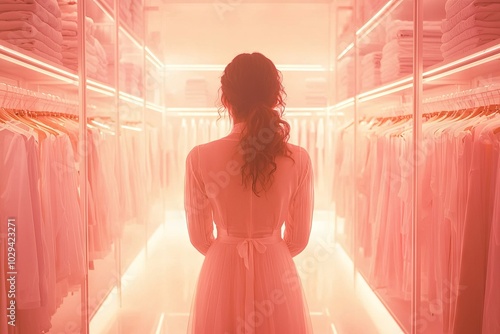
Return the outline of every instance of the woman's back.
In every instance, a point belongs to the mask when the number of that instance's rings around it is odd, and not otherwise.
[[[313,178],[310,158],[304,149],[287,143],[290,127],[282,118],[284,107],[284,92],[279,71],[269,59],[258,53],[239,55],[227,66],[221,79],[222,101],[235,124],[231,133],[222,139],[195,147],[189,154],[186,161],[185,204],[187,224],[191,242],[205,257],[199,277],[188,328],[188,334],[284,334],[312,334],[309,314],[296,268],[292,258],[303,250],[307,244],[311,228],[313,204]],[[214,222],[217,227],[217,238],[214,237]],[[284,238],[280,233],[285,223]]]
[[[241,124],[237,124],[230,135],[221,139],[197,147],[191,151],[188,157],[188,169],[192,168],[192,173],[188,173],[187,177],[192,176],[187,181],[186,191],[187,207],[198,208],[193,210],[198,216],[203,206],[213,212],[213,220],[218,228],[227,231],[229,235],[244,237],[260,237],[272,234],[276,230],[280,230],[283,223],[289,224],[285,239],[294,254],[300,251],[306,246],[309,236],[313,200],[312,175],[310,159],[306,151],[299,146],[288,144],[291,153],[290,157],[276,157],[277,166],[271,187],[258,196],[253,193],[251,188],[243,187],[240,170],[243,163],[243,158],[238,149]],[[206,230],[199,235],[198,241],[192,232],[191,239],[197,248],[207,244],[206,236],[211,234]],[[211,225],[212,217],[208,217]]]

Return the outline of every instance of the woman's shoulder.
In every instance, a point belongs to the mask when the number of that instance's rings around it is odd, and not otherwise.
[[[189,151],[188,156],[189,157],[197,156],[201,154],[210,154],[216,152],[220,149],[220,146],[223,142],[223,138],[215,140],[205,143],[196,145]]]
[[[309,158],[309,155],[306,149],[301,146],[295,145],[296,144],[287,143],[287,146],[291,153],[294,155],[301,157],[305,157]]]

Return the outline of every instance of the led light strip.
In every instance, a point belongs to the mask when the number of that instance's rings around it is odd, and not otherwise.
[[[478,52],[471,55],[435,68],[427,71],[423,73],[424,82],[426,83],[457,73],[464,71],[468,69],[500,59],[500,44],[498,44]],[[408,77],[358,95],[359,100],[363,102],[404,90],[412,87],[413,77]],[[351,104],[354,101],[346,100],[332,107],[334,109],[340,109]],[[491,53],[495,54],[485,57],[483,56]]]
[[[331,323],[330,325],[332,332],[332,334],[338,334],[338,332],[334,324],[335,323]]]
[[[143,106],[144,104],[144,100],[141,98],[121,91],[120,90],[119,95],[120,99],[134,104],[138,106]]]
[[[408,77],[403,79],[402,79],[385,85],[364,93],[359,94],[358,96],[360,100],[363,99],[367,100],[369,96],[374,95],[380,96],[384,96],[384,94],[389,94],[385,92],[392,92],[404,89],[405,88],[400,88],[406,84],[410,84],[410,88],[411,87],[413,79],[413,77]],[[394,87],[394,89],[390,89]]]
[[[354,47],[354,43],[351,43],[338,55],[337,60],[343,59],[342,58]]]
[[[92,120],[92,124],[93,123],[107,129],[111,129],[112,128],[108,125],[97,121],[96,120]]]
[[[89,85],[87,87],[88,90],[91,90],[98,93],[108,96],[113,97],[114,95],[114,93],[108,91],[100,88]]]
[[[115,320],[120,311],[118,303],[118,288],[115,286],[103,302],[90,321],[89,327],[90,329],[90,333],[108,333],[113,320]],[[137,255],[123,274],[121,278],[122,284],[122,292],[126,291],[130,285],[144,269],[146,262],[146,253],[144,247]],[[147,243],[148,250],[152,251],[158,247],[162,239],[163,229],[160,225],[148,240]],[[127,281],[128,278],[131,281]]]
[[[348,99],[338,103],[335,105],[328,108],[330,110],[339,110],[343,109],[347,107],[353,106],[354,102],[354,98],[350,98]]]
[[[402,4],[402,0],[389,0],[378,12],[359,29],[356,32],[356,36],[361,36],[362,37],[369,33],[375,26],[375,22],[384,15],[388,13],[392,8],[397,7],[401,2]]]
[[[163,326],[165,314],[162,312],[160,316],[160,317],[157,328],[155,334],[161,334],[163,331]]]
[[[44,74],[47,74],[46,72],[41,72],[42,68],[46,68],[51,71],[56,72],[67,78],[61,79],[59,80],[64,80],[66,81],[70,79],[77,81],[78,77],[77,75],[46,63],[22,53],[4,46],[5,45],[0,44],[0,51],[4,52],[8,56],[19,58],[28,62],[33,63],[41,67],[39,68],[30,64],[27,64],[16,59],[7,58],[1,54],[0,55],[4,59],[22,66],[31,68]],[[52,74],[57,75],[56,73],[48,73],[48,75]],[[61,78],[59,77],[52,76],[55,78]]]
[[[359,98],[359,102],[364,102],[375,99],[381,97],[389,95],[396,92],[411,88],[413,86],[413,82],[408,84],[402,85],[401,86],[397,86],[393,89],[385,90],[379,93],[367,95]]]
[[[363,37],[376,27],[375,22],[384,15],[388,13],[391,9],[398,6],[403,0],[390,0],[373,16],[359,29],[355,32],[356,37]],[[351,43],[338,55],[337,60],[341,59],[354,47],[354,43]]]
[[[115,20],[112,14],[112,9],[106,4],[100,0],[95,0],[94,3],[100,8],[102,12],[104,12],[107,17],[113,22],[115,22]]]
[[[377,328],[379,333],[403,334],[404,332],[385,306],[359,272],[356,272],[355,276],[356,282],[355,286],[358,299],[362,301],[364,307],[370,316],[373,322]],[[341,258],[346,271],[354,271],[354,265],[349,255],[345,252],[344,248],[337,244],[336,249]]]
[[[92,85],[100,88],[109,92],[110,93],[114,94],[116,91],[116,89],[112,87],[101,83],[93,80],[91,79],[87,79],[87,83],[90,85]]]
[[[130,130],[140,132],[144,130],[142,128],[136,127],[125,125],[121,125],[121,128]]]
[[[2,54],[0,54],[0,59],[3,59],[9,62],[37,72],[51,77],[58,80],[74,85],[78,85],[78,75],[74,78],[71,77],[71,73],[68,72],[64,73],[68,76],[58,74],[31,64],[10,57]],[[45,67],[49,67],[51,69],[55,69],[60,70],[47,64],[44,64]],[[0,48],[1,50],[1,45]]]
[[[434,69],[428,71],[423,73],[424,82],[428,82],[460,72],[476,66],[500,59],[500,44],[499,44],[492,47],[450,63],[444,65]],[[497,52],[490,56],[483,58],[480,56],[491,53],[492,52]],[[441,71],[445,71],[441,73]]]
[[[152,103],[146,103],[146,107],[151,110],[159,112],[164,112],[165,110],[165,108]]]
[[[146,58],[158,68],[161,69],[163,69],[165,65],[158,59],[150,49],[146,46],[145,48],[146,54],[147,52]]]
[[[120,26],[119,29],[122,33],[126,35],[133,43],[134,44],[140,49],[144,48],[143,47],[141,43],[140,44],[127,29],[122,26]]]

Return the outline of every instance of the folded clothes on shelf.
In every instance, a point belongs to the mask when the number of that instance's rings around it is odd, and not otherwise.
[[[47,39],[49,39],[52,43],[59,44],[62,42],[62,38],[61,33],[55,30],[47,25],[41,27],[45,30],[41,31],[38,28],[26,21],[6,21],[2,20],[4,21],[0,21],[0,30],[5,32],[10,31],[17,34],[15,36],[24,36],[24,38],[33,38],[37,35],[43,35]]]
[[[48,55],[56,59],[57,59],[57,63],[61,63],[62,55],[60,51],[56,51],[42,42],[37,40],[31,39],[8,39],[6,41],[23,49],[33,51],[31,50],[37,49],[38,51],[43,52]]]
[[[476,31],[480,34],[485,33],[496,33],[495,29],[496,30],[500,29],[500,12],[497,12],[495,20],[489,21],[479,20],[476,16],[472,16],[466,20],[462,21],[447,32],[443,32],[442,40],[443,44],[449,42],[464,32],[470,29],[479,29]]]
[[[62,29],[65,30],[70,30],[77,31],[78,29],[77,22],[75,21],[71,21],[62,19]]]
[[[61,54],[62,49],[61,46],[63,39],[61,31],[61,14],[57,2],[53,0],[2,0],[0,4],[0,39],[18,47],[40,56],[57,64],[61,64],[62,55]]]
[[[441,51],[444,58],[460,56],[487,43],[500,39],[500,4],[498,1],[484,0],[479,1],[473,0],[465,1],[462,0],[452,3],[448,1],[445,7],[447,19],[442,24],[442,29],[443,33]]]
[[[391,41],[395,39],[413,39],[413,22],[410,21],[394,20],[388,23],[386,27],[386,41]],[[423,23],[424,29],[422,33],[424,38],[430,40],[433,38],[439,39],[442,35],[441,28],[441,21],[426,21]]]
[[[52,49],[57,52],[61,52],[61,46],[55,42],[45,35],[41,33],[33,27],[26,25],[23,30],[9,30],[11,31],[0,30],[0,40],[9,40],[11,43],[18,44],[14,41],[19,39],[24,40],[28,39],[37,40],[45,44]]]
[[[4,30],[11,30],[15,29],[15,25],[19,25],[19,22],[24,22],[29,25],[35,27],[39,31],[45,34],[59,44],[62,38],[60,32],[60,26],[58,30],[47,23],[42,21],[35,13],[27,11],[9,11],[7,12],[0,12],[0,25],[4,27],[10,26],[10,28]]]
[[[59,3],[61,7],[62,15],[62,20],[63,36],[64,40],[61,44],[62,46],[63,64],[67,67],[75,70],[78,64],[78,44],[79,42],[77,37],[78,33],[78,18],[76,10],[77,8],[75,1],[66,1],[60,0]],[[91,17],[86,17],[85,22],[86,64],[89,77],[103,81],[107,81],[107,57],[106,52],[98,40],[95,36],[96,28],[94,21]]]
[[[480,35],[476,35],[467,39],[462,40],[457,44],[450,48],[448,48],[448,44],[443,44],[443,57],[446,59],[451,57],[463,55],[470,51],[475,49],[484,44],[500,39],[500,34],[484,34]]]
[[[354,65],[355,65],[353,56],[346,56],[339,61],[337,71],[338,83],[337,94],[338,100],[343,100],[350,97],[354,96],[356,92],[355,87],[355,77],[354,75],[355,71]]]
[[[446,19],[449,19],[456,15],[460,12],[466,8],[474,8],[489,6],[492,4],[498,4],[498,0],[447,0],[445,4]]]
[[[413,73],[413,37],[414,33],[413,26],[413,22],[408,21],[394,20],[387,24],[386,29],[386,37],[387,41],[382,50],[381,67],[380,65],[382,83],[388,82]],[[425,21],[423,24],[423,67],[429,67],[443,60],[443,57],[440,49],[442,33],[441,30],[441,21]]]
[[[376,52],[372,52],[362,57],[361,64],[362,73],[361,84],[362,90],[367,90],[375,87],[381,84],[381,64],[382,54],[381,50]]]
[[[36,6],[40,6],[44,8],[46,12],[47,11],[52,14],[56,17],[60,17],[60,9],[58,5],[57,1],[53,0],[2,0],[0,5],[6,6],[6,8],[9,6],[27,6],[25,5],[31,6],[35,5]]]
[[[472,3],[459,12],[455,15],[447,18],[443,21],[442,26],[442,33],[448,32],[458,25],[463,21],[473,17],[477,20],[482,21],[499,21],[500,3],[495,3],[478,4]]]
[[[0,13],[6,13],[11,12],[7,15],[18,15],[14,12],[31,12],[35,14],[44,22],[51,26],[59,32],[61,28],[61,19],[60,21],[61,14],[57,6],[57,10],[49,11],[43,6],[39,3],[46,3],[43,1],[38,2],[34,1],[27,3],[23,3],[22,1],[13,3],[9,2],[14,0],[9,0],[6,2],[2,0],[0,4]],[[50,8],[49,4],[45,6]],[[47,3],[51,3],[49,0]]]

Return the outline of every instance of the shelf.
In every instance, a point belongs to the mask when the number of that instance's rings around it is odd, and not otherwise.
[[[108,3],[104,1],[100,0],[95,0],[87,2],[87,3],[96,5],[108,18],[109,19],[114,22],[115,21],[114,16],[114,11]]]
[[[146,54],[146,58],[148,61],[159,69],[163,69],[164,67],[164,65],[152,51],[146,46],[145,48]]]
[[[354,97],[352,97],[347,99],[346,99],[328,108],[330,110],[337,110],[335,111],[341,110],[354,106]]]
[[[144,99],[140,97],[121,91],[119,93],[119,97],[120,101],[123,101],[131,103],[141,107],[144,106]]]
[[[160,112],[164,112],[166,108],[162,106],[152,103],[147,102],[146,104],[146,108],[149,110]]]
[[[469,83],[474,78],[490,75],[493,69],[500,69],[500,41],[495,41],[476,49],[469,55],[460,58],[456,58],[444,63],[437,64],[425,70],[423,74],[423,84],[432,86]],[[407,90],[413,86],[413,76],[408,76],[398,80],[361,93],[356,96],[359,102],[365,102]],[[354,96],[338,103],[330,108],[334,110],[339,110],[354,106]]]
[[[364,102],[372,100],[381,97],[387,96],[396,93],[401,92],[412,87],[413,85],[413,76],[406,76],[406,77],[399,79],[396,81],[390,82],[378,87],[362,93],[358,94],[357,96],[360,102]]]
[[[34,54],[29,54],[24,50],[0,40],[0,73],[1,75],[10,77],[15,80],[24,80],[32,82],[42,82],[45,84],[69,85],[73,90],[78,84],[78,75],[58,64],[54,63]]]
[[[119,31],[125,35],[137,48],[142,50],[143,48],[143,44],[138,41],[140,41],[139,38],[136,37],[135,34],[127,25],[124,24],[119,26]]]
[[[423,80],[424,84],[440,84],[440,79],[445,78],[448,80],[467,81],[474,77],[476,77],[489,74],[496,69],[498,71],[500,68],[500,40],[497,40],[477,48],[468,55],[453,59],[447,62],[438,64],[424,71],[423,76]]]
[[[87,79],[87,89],[97,93],[100,93],[102,97],[103,96],[114,97],[116,92],[116,89],[106,84],[99,82],[94,79]]]
[[[390,0],[366,22],[356,31],[355,36],[357,38],[363,38],[375,28],[383,19],[403,2],[405,0]],[[342,59],[354,46],[354,42],[352,42],[338,55],[337,60]]]

